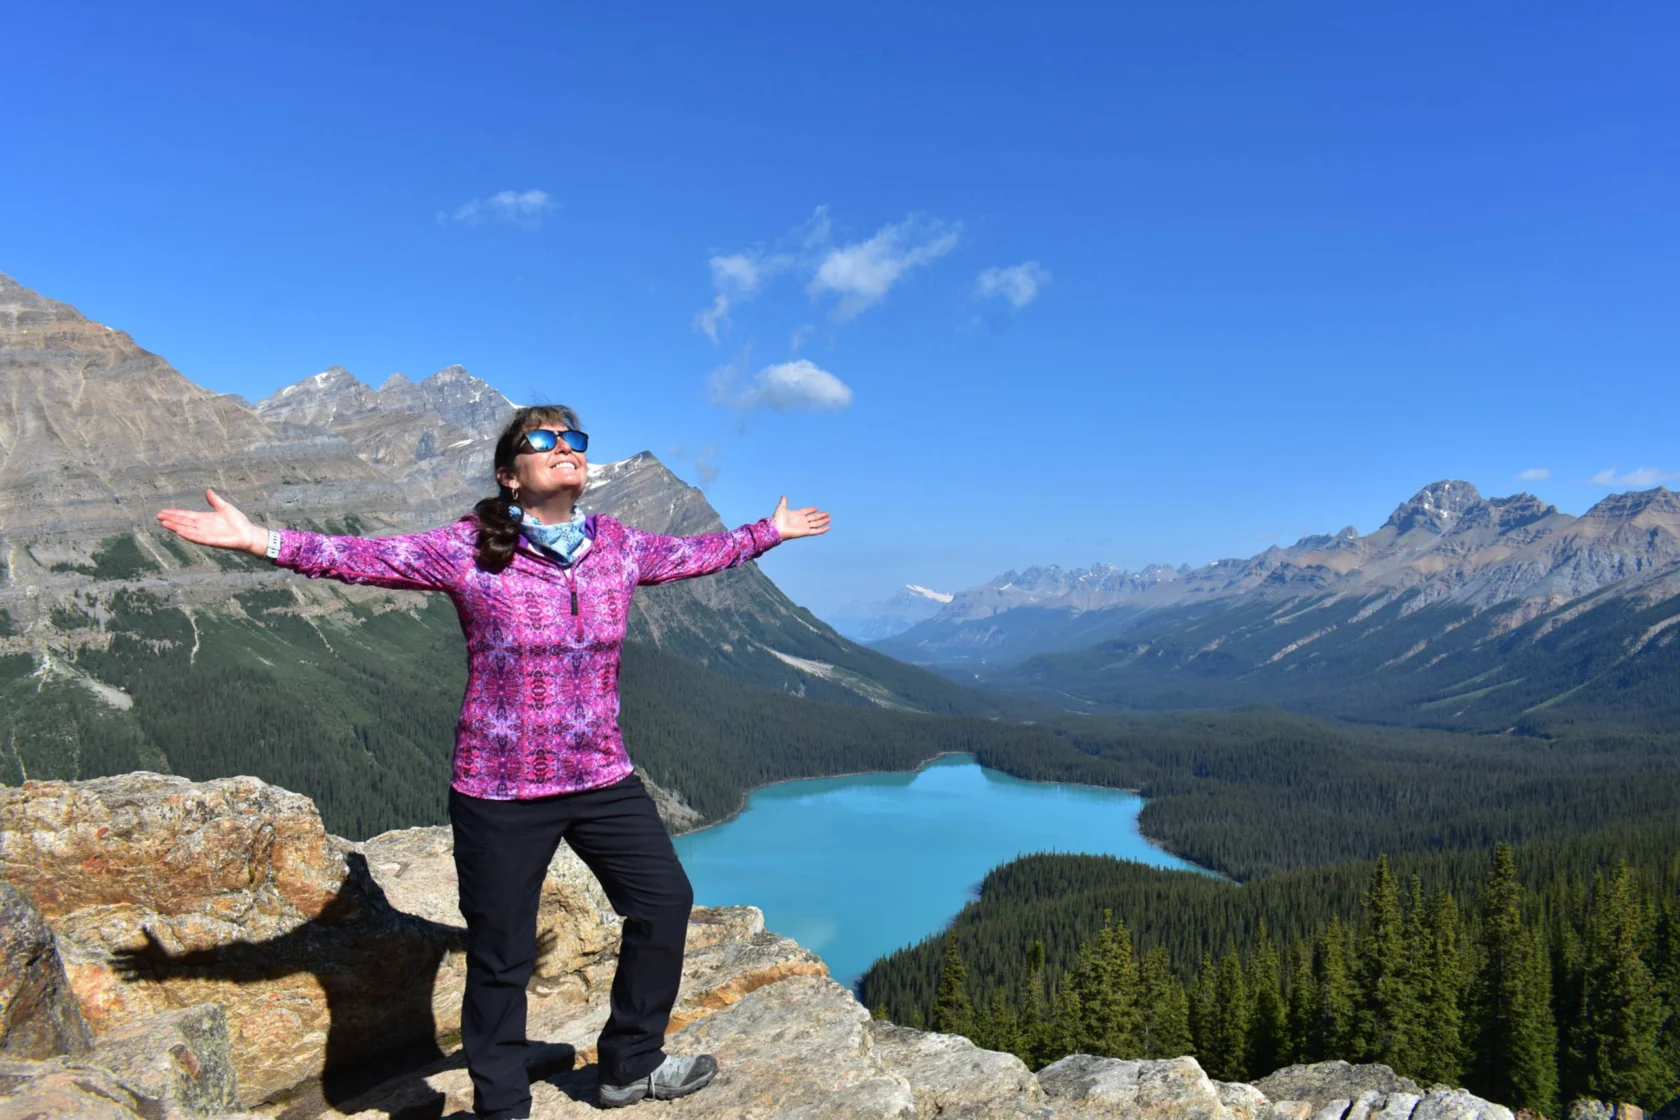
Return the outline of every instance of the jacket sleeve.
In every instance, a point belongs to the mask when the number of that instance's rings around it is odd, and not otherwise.
[[[294,530],[280,530],[281,546],[274,563],[310,577],[403,590],[430,591],[446,590],[456,585],[473,564],[473,534],[459,523],[417,534],[376,537],[335,536]]]
[[[770,519],[765,519],[728,532],[684,537],[655,534],[625,527],[629,549],[637,567],[637,584],[655,584],[710,574],[740,565],[762,554],[780,542],[780,536]]]

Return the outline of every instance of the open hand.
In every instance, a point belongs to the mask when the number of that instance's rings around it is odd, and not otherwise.
[[[782,540],[819,535],[827,532],[830,526],[830,514],[815,507],[806,507],[795,510],[789,510],[787,498],[783,495],[773,514],[772,520]]]
[[[166,508],[157,514],[157,519],[165,528],[194,543],[211,547],[240,550],[259,556],[265,555],[267,550],[267,532],[254,526],[244,514],[213,491],[206,489],[206,499],[211,508],[210,513]]]

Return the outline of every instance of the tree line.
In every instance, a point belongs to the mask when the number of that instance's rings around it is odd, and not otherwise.
[[[1248,947],[1178,962],[1164,943],[1141,949],[1125,921],[1109,909],[1060,974],[1050,971],[1040,939],[1023,944],[1013,971],[981,996],[954,935],[942,936],[937,981],[926,1004],[894,1008],[887,992],[875,990],[877,1013],[968,1036],[984,1047],[1014,1052],[1036,1069],[1071,1052],[1137,1059],[1195,1055],[1213,1078],[1230,1081],[1255,1080],[1287,1064],[1334,1059],[1385,1064],[1423,1084],[1461,1085],[1507,1106],[1558,1115],[1561,1104],[1584,1096],[1657,1108],[1680,1093],[1680,855],[1638,869],[1624,861],[1584,876],[1557,872],[1537,891],[1524,886],[1511,845],[1497,844],[1476,891],[1466,896],[1440,885],[1428,893],[1415,873],[1404,884],[1387,857],[1377,859],[1350,920],[1333,914],[1310,934],[1276,939],[1262,917]]]

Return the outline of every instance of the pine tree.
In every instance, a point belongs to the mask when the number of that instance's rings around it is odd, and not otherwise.
[[[1629,868],[1623,863],[1608,881],[1597,883],[1587,938],[1579,1022],[1591,1024],[1583,1049],[1585,1090],[1594,1097],[1608,1101],[1636,1103],[1650,1110],[1665,1104],[1669,1068],[1658,1048],[1664,1015],[1653,978],[1641,955],[1645,920]]]
[[[1336,917],[1332,916],[1330,923],[1321,937],[1317,953],[1319,1009],[1315,1047],[1322,1061],[1340,1056],[1347,1061],[1354,1042],[1358,991],[1348,965],[1347,934]]]
[[[1287,1002],[1288,1062],[1306,1064],[1323,1060],[1325,1056],[1319,1049],[1321,1032],[1319,1026],[1320,996],[1313,968],[1312,946],[1304,940],[1295,945],[1291,955],[1293,961]]]
[[[1279,959],[1263,918],[1258,926],[1258,945],[1250,961],[1246,982],[1249,997],[1250,1015],[1247,1048],[1247,1063],[1254,1076],[1263,1077],[1286,1064],[1288,1045],[1287,1013],[1282,992]]]
[[[1027,968],[1016,997],[1016,1004],[1019,1009],[1017,1024],[1018,1045],[1014,1052],[1032,1069],[1038,1069],[1048,1061],[1049,1037],[1044,995],[1045,950],[1041,941],[1030,941],[1027,950]]]
[[[1483,891],[1482,964],[1475,991],[1476,1042],[1474,1063],[1466,1084],[1477,1094],[1513,1108],[1528,1108],[1554,1116],[1557,1088],[1555,1023],[1549,1004],[1550,972],[1536,942],[1525,930],[1521,913],[1521,895],[1510,845],[1502,842],[1496,846],[1489,877]]]
[[[1152,1059],[1179,1057],[1194,1051],[1190,1029],[1189,1005],[1184,988],[1173,974],[1168,950],[1157,945],[1144,955],[1140,970],[1140,1017],[1138,1033],[1139,1056]]]
[[[973,1035],[975,1027],[974,1015],[967,989],[967,968],[958,950],[954,936],[947,940],[947,950],[943,969],[936,994],[933,1016],[933,1030],[942,1033]]]
[[[1044,1056],[1046,1062],[1077,1052],[1083,1026],[1083,1010],[1080,996],[1075,986],[1064,982],[1053,995],[1052,1010]]]
[[[1363,903],[1366,925],[1360,948],[1357,973],[1359,989],[1357,1048],[1361,1060],[1385,1064],[1403,1074],[1416,1069],[1413,1042],[1417,1030],[1418,1018],[1407,957],[1405,920],[1399,905],[1397,885],[1385,856],[1379,858]]]
[[[1659,1037],[1659,1051],[1666,1063],[1671,1097],[1680,1098],[1680,896],[1675,893],[1674,884],[1680,883],[1680,856],[1676,856],[1676,873],[1667,889],[1659,888],[1659,902],[1650,963],[1661,1006],[1667,1010],[1667,1018]]]
[[[1007,1053],[1018,1053],[1020,1042],[1016,1013],[1010,1005],[1003,988],[994,991],[986,1016],[988,1027],[984,1048]]]
[[[1463,967],[1458,940],[1458,912],[1453,897],[1444,890],[1436,891],[1420,924],[1422,943],[1417,953],[1421,1021],[1428,1026],[1419,1036],[1417,1078],[1423,1083],[1458,1084],[1463,1074],[1464,1056],[1462,1003]]]
[[[1219,1015],[1215,985],[1216,978],[1214,965],[1210,957],[1204,952],[1196,982],[1189,995],[1190,1009],[1190,1021],[1194,1051],[1206,1069],[1206,1057],[1214,1045],[1214,1037]]]
[[[1128,1058],[1137,1056],[1138,1002],[1138,972],[1129,932],[1123,923],[1115,921],[1111,911],[1105,911],[1103,929],[1093,943],[1082,948],[1076,972],[1075,986],[1080,996],[1083,1019],[1080,1050],[1093,1055]]]
[[[1248,1079],[1248,1055],[1247,1051],[1250,1005],[1242,967],[1233,949],[1221,959],[1214,984],[1214,1011],[1212,1016],[1209,1045],[1201,1056],[1201,1064],[1210,1077],[1225,1081],[1243,1081]]]
[[[1061,987],[1070,995],[1077,997],[1079,1014],[1074,1026],[1074,1034],[1069,1046],[1069,1052],[1089,1053],[1104,1057],[1101,1051],[1100,1026],[1097,1020],[1101,1013],[1097,1006],[1101,999],[1102,980],[1096,942],[1094,938],[1080,946],[1073,966],[1065,976]]]

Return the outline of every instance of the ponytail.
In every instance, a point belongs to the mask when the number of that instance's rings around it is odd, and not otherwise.
[[[475,552],[477,566],[486,572],[501,573],[511,562],[521,530],[520,522],[513,518],[509,510],[513,503],[511,493],[503,486],[497,496],[481,499],[474,507],[473,512],[479,526]]]

